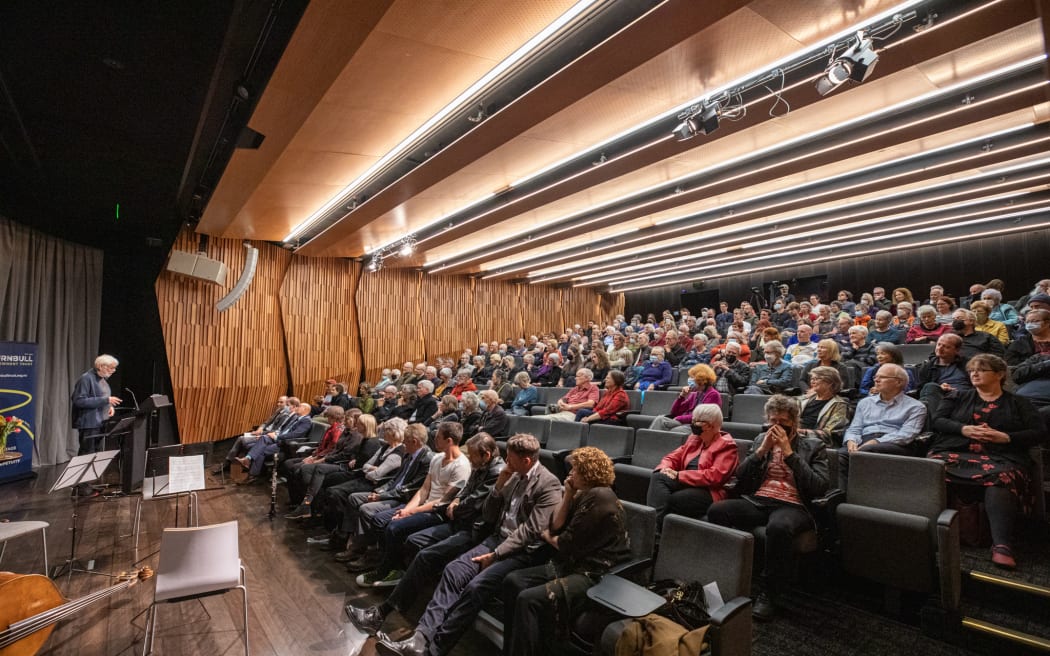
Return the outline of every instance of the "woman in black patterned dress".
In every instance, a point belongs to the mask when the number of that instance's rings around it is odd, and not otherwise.
[[[995,355],[979,354],[967,363],[972,389],[943,400],[934,416],[933,427],[937,433],[928,456],[945,461],[949,493],[966,502],[984,501],[993,540],[992,559],[997,566],[1009,569],[1017,567],[1011,548],[1015,519],[1023,504],[1029,503],[1031,461],[1027,451],[1044,439],[1044,428],[1037,412],[1028,400],[1002,390],[1009,373],[1005,361]]]

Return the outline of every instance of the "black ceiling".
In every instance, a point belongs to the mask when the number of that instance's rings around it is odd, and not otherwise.
[[[193,193],[207,195],[227,162],[237,139],[308,1],[182,0],[178,2],[129,0],[84,1],[9,0],[0,4],[0,182],[0,214],[77,242],[98,246],[141,243],[147,237],[173,238],[180,223],[193,213]]]

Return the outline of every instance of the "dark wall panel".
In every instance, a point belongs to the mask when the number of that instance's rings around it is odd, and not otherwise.
[[[953,298],[968,294],[969,285],[999,278],[1006,282],[1006,299],[1014,300],[1028,293],[1036,281],[1050,276],[1050,229],[935,245],[873,255],[762,271],[745,275],[706,280],[698,278],[705,290],[718,289],[720,299],[735,305],[751,296],[751,288],[773,280],[787,281],[813,276],[827,276],[827,291],[833,298],[839,289],[851,290],[856,295],[882,285],[888,291],[896,287],[908,287],[916,297],[925,298],[931,284],[941,284]],[[678,307],[681,293],[695,291],[692,282],[625,293],[625,314],[658,312],[664,309]]]

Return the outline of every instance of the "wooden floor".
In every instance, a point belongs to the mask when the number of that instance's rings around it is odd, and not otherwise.
[[[382,599],[378,595],[358,589],[347,572],[328,553],[306,544],[306,533],[294,522],[267,519],[269,486],[222,486],[218,478],[208,477],[215,489],[200,492],[200,524],[238,520],[241,556],[247,571],[251,654],[256,656],[304,654],[342,656],[375,654],[372,642],[345,620],[342,609],[347,602],[369,605]],[[138,567],[137,561],[156,568],[161,527],[174,525],[175,513],[172,501],[154,501],[144,504],[142,533],[137,552],[131,534],[135,497],[90,500],[81,503],[77,559],[94,559],[96,572],[132,571]],[[155,588],[152,580],[109,597],[59,625],[45,646],[45,653],[60,656],[128,655],[141,653],[145,614]],[[242,612],[239,592],[160,607],[155,652],[167,655],[242,654]],[[47,494],[60,468],[41,468],[36,479],[0,485],[0,520],[43,520],[50,523],[47,536],[49,559],[53,567],[69,557],[72,502],[68,490]],[[21,573],[42,573],[43,557],[38,534],[10,541],[0,569]],[[110,585],[107,577],[75,572],[70,581],[63,577],[56,582],[67,598],[79,597]],[[478,635],[464,640],[455,654],[492,654],[497,650]],[[405,621],[395,614],[387,626],[396,632],[405,629]],[[178,520],[185,526],[184,506]]]

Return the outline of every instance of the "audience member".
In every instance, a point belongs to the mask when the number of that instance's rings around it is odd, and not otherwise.
[[[649,358],[638,374],[636,389],[644,391],[650,388],[666,387],[671,381],[673,370],[670,364],[664,358],[664,349],[660,347],[652,347]]]
[[[914,322],[908,330],[906,336],[906,343],[933,343],[942,335],[950,330],[950,325],[937,322],[937,313],[934,307],[929,305],[923,305],[918,308],[918,321]]]
[[[965,368],[967,360],[961,354],[962,338],[954,333],[946,333],[937,340],[934,353],[916,367],[915,372],[919,400],[925,405],[931,416],[936,410],[943,396],[970,388],[970,380]]]
[[[1009,344],[1010,340],[1010,335],[1009,330],[1005,324],[990,318],[991,310],[990,304],[985,300],[971,302],[970,309],[975,317],[975,322],[974,327],[976,331],[988,333],[1005,345]]]
[[[824,442],[820,438],[799,436],[799,407],[791,398],[781,395],[773,395],[764,408],[770,428],[756,438],[749,453],[736,469],[736,490],[743,498],[719,500],[709,507],[707,517],[712,523],[746,530],[765,525],[765,588],[756,596],[752,611],[754,617],[764,620],[773,616],[781,595],[787,588],[793,568],[793,542],[798,534],[815,528],[810,506],[813,501],[826,493],[828,486],[828,466]]]
[[[794,368],[787,362],[782,360],[785,350],[783,344],[772,342],[764,345],[764,362],[760,363],[752,368],[749,384],[746,391],[750,394],[773,394],[781,392],[791,387],[794,382]]]
[[[717,376],[714,370],[710,366],[698,363],[688,370],[689,384],[680,389],[679,394],[666,415],[654,418],[649,428],[655,430],[689,432],[693,411],[699,404],[713,404],[721,407],[721,395],[715,387]]]
[[[1009,330],[1016,326],[1019,320],[1019,316],[1015,308],[1009,304],[1003,302],[1003,297],[1001,291],[993,288],[987,288],[981,294],[981,300],[985,302],[989,307],[990,311],[988,317],[991,320],[996,321],[1006,326]],[[970,308],[973,311],[973,302]]]
[[[968,359],[980,353],[987,353],[1001,357],[1005,356],[1005,349],[1002,343],[989,333],[976,331],[976,315],[969,309],[957,309],[953,315],[952,330],[963,339],[962,355]]]
[[[597,423],[615,425],[624,425],[626,415],[630,408],[630,401],[624,389],[625,375],[619,371],[609,371],[604,382],[605,392],[592,409],[582,409],[577,411],[575,415],[575,421],[586,423]]]
[[[905,333],[900,331],[891,325],[893,316],[888,310],[881,310],[875,315],[874,326],[869,325],[867,338],[868,342],[887,342],[893,344],[900,344],[904,342]]]
[[[906,395],[905,390],[910,380],[907,372],[898,364],[887,363],[880,366],[874,380],[873,394],[862,399],[858,404],[852,421],[843,438],[844,446],[839,449],[839,488],[848,492],[849,456],[856,451],[902,455],[917,455],[914,442],[922,430],[927,416],[925,407],[921,402]]]
[[[844,385],[838,369],[825,366],[818,366],[808,371],[810,387],[806,395],[800,398],[799,434],[805,437],[815,437],[820,439],[829,447],[841,447],[844,432],[849,422],[848,417],[849,410],[847,401],[838,395]]]
[[[1025,317],[1025,333],[1010,345],[1006,354],[1006,359],[1010,366],[1010,375],[1017,386],[1015,394],[1026,399],[1039,408],[1041,414],[1050,422],[1050,310],[1036,309],[1028,312]]]

